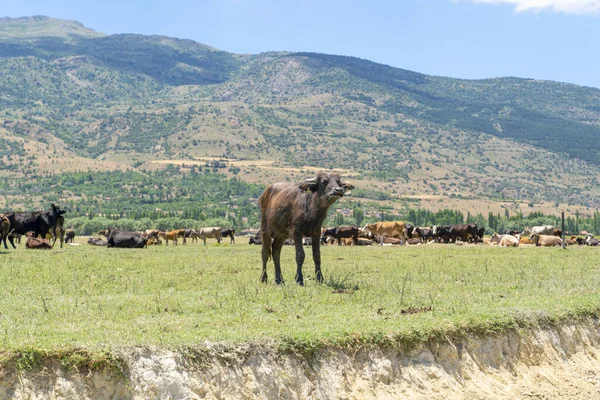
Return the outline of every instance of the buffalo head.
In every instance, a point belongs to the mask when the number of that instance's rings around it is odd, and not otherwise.
[[[56,215],[59,216],[66,213],[66,210],[61,210],[58,205],[57,207],[53,202],[51,205],[52,212]]]
[[[341,177],[337,174],[325,173],[319,173],[316,177],[305,180],[300,186],[303,190],[308,190],[325,198],[331,203],[335,202],[338,198],[350,193],[354,186],[348,183],[342,181]]]

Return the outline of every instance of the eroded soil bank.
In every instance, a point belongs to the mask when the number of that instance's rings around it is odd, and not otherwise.
[[[199,360],[155,349],[133,349],[125,356],[127,369],[122,377],[98,372],[84,373],[68,373],[56,362],[47,362],[41,370],[19,372],[7,365],[0,373],[0,399],[7,399],[262,399],[358,399],[407,398],[430,399],[487,399],[491,398],[580,399],[600,398],[600,322],[593,317],[575,323],[486,337],[471,336],[422,345],[408,352],[397,349],[363,350],[352,352],[337,350],[323,350],[307,360],[293,355],[279,355],[264,347],[241,346],[235,349],[211,348]]]

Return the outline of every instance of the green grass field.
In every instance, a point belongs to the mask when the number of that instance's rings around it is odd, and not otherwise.
[[[82,348],[91,351],[109,351],[130,346],[156,345],[172,349],[201,346],[206,342],[236,342],[273,340],[280,346],[300,349],[324,344],[346,346],[356,343],[404,344],[439,336],[460,334],[467,331],[486,332],[598,313],[600,302],[600,249],[585,247],[566,250],[534,247],[510,249],[487,246],[426,245],[414,247],[327,247],[322,249],[325,284],[319,285],[312,278],[314,268],[308,248],[305,266],[306,287],[294,285],[294,248],[287,246],[282,251],[282,262],[285,285],[278,286],[273,283],[273,265],[269,265],[269,284],[260,284],[260,247],[245,244],[218,245],[212,240],[206,248],[201,244],[151,247],[147,249],[111,249],[88,246],[81,237],[80,245],[45,251],[19,249],[0,252],[0,353],[9,354],[31,349],[49,352]],[[425,309],[413,314],[406,312],[411,309]]]

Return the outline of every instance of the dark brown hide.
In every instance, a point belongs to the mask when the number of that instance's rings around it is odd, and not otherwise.
[[[301,286],[304,282],[302,268],[305,257],[302,241],[303,236],[310,237],[312,241],[312,249],[315,266],[315,280],[322,282],[320,247],[321,226],[327,215],[327,209],[354,186],[343,182],[338,174],[320,173],[317,177],[301,183],[294,183],[282,182],[269,185],[258,199],[261,212],[262,260],[263,266],[261,277],[262,283],[267,281],[266,264],[272,256],[275,266],[275,282],[279,284],[283,282],[281,275],[280,260],[281,249],[286,238],[293,238],[295,245],[297,270],[295,280]]]

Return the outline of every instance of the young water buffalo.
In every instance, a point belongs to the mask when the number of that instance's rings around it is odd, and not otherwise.
[[[310,237],[312,241],[312,249],[315,266],[315,278],[321,283],[323,279],[321,268],[320,246],[321,226],[327,215],[328,208],[332,205],[348,191],[355,187],[343,182],[339,175],[327,173],[319,173],[315,178],[309,179],[302,183],[292,183],[282,182],[269,185],[258,199],[261,212],[262,260],[263,264],[261,282],[267,282],[266,264],[272,255],[275,267],[275,282],[278,284],[284,282],[281,276],[280,259],[281,249],[286,238],[291,237],[295,242],[297,270],[295,278],[296,283],[303,285],[302,267],[305,257],[302,241],[303,236]]]

